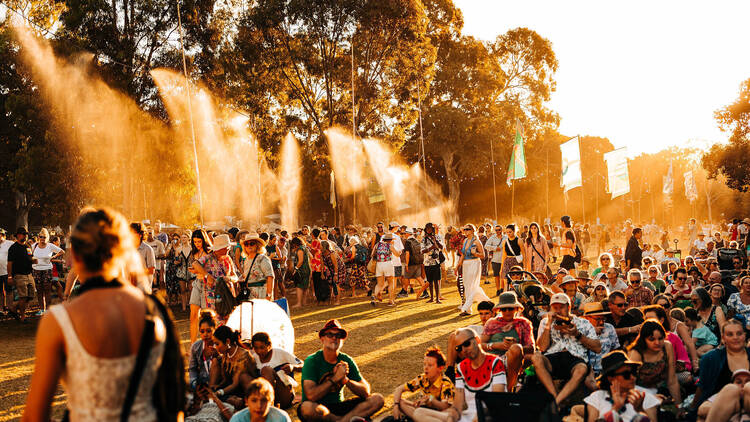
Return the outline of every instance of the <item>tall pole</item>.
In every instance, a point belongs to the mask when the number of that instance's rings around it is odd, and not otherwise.
[[[581,196],[582,202],[581,200],[582,214],[582,222],[585,224],[586,219],[585,214],[585,204],[584,183],[584,179],[582,173],[581,176]],[[580,135],[577,136],[579,143],[579,159],[580,161],[581,139]],[[579,166],[580,168],[580,163]]]
[[[202,193],[201,189],[197,150],[194,124],[193,119],[189,81],[187,70],[184,44],[183,37],[183,31],[181,23],[180,0],[176,0],[179,32],[179,37],[181,49],[183,69],[188,109],[192,143],[194,158],[194,163],[196,174],[196,182],[198,194],[199,206],[199,211],[201,227],[204,225],[204,219]]]
[[[493,185],[493,194],[494,210],[495,222],[497,225],[498,220],[497,205],[496,184],[495,173],[495,165],[494,154],[493,141],[490,137],[491,162],[491,169]]]
[[[355,79],[354,56],[354,34],[352,34],[351,47],[351,84],[352,106],[352,135],[355,142],[356,142],[356,126],[355,103]],[[352,223],[354,224],[356,221],[356,201],[357,193],[354,189],[352,200]]]
[[[595,182],[595,212],[596,224],[599,224],[599,209],[598,192],[599,194],[598,185],[598,179],[602,176],[598,173],[596,173]]]
[[[424,146],[423,128],[422,119],[421,94],[421,90],[419,82],[417,83],[418,95],[418,112],[420,135],[420,141],[421,157],[424,183],[426,183],[426,154]],[[417,192],[417,207],[419,213],[419,209],[421,194],[421,192]]]
[[[545,219],[550,217],[549,208],[549,148],[546,148],[546,212]]]
[[[514,218],[515,214],[514,209],[515,187],[515,180],[511,180],[512,188],[512,197],[511,216],[511,220],[512,222],[515,221]]]

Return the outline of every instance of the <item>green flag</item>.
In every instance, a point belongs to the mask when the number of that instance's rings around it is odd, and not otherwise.
[[[521,132],[520,122],[517,121],[515,137],[506,182],[510,187],[513,179],[521,179],[526,177],[526,166],[523,139]]]

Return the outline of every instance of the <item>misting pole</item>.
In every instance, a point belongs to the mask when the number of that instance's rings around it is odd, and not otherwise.
[[[352,136],[354,141],[356,142],[356,131],[355,98],[355,79],[354,56],[354,34],[352,34],[351,47],[351,85],[352,107]],[[356,200],[357,194],[356,190],[357,189],[353,190],[352,205],[352,224],[356,224]]]
[[[497,204],[496,189],[495,168],[494,151],[492,138],[490,138],[491,162],[491,169],[493,185],[493,194],[494,208],[495,224],[497,224],[499,220],[498,221]]]
[[[179,37],[181,49],[183,69],[184,75],[188,109],[191,133],[192,144],[194,155],[194,163],[196,174],[196,181],[198,193],[200,222],[202,228],[204,224],[204,219],[202,195],[196,143],[195,131],[194,126],[188,75],[187,70],[184,44],[183,39],[183,32],[181,23],[180,0],[176,0],[179,32]]]
[[[418,82],[417,86],[418,90],[418,112],[420,135],[421,160],[422,162],[423,176],[425,185],[427,181],[426,166],[426,154],[424,146],[423,128],[422,119],[421,93],[420,85]],[[421,193],[417,191],[417,212],[419,212],[419,208]]]

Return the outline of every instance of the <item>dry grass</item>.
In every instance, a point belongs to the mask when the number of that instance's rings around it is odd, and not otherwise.
[[[366,298],[342,299],[342,305],[334,308],[319,306],[308,306],[296,312],[292,319],[295,329],[296,339],[295,354],[302,359],[321,347],[317,333],[327,319],[338,318],[350,334],[342,350],[354,358],[365,378],[371,383],[373,391],[383,394],[386,398],[386,405],[381,414],[389,411],[392,404],[392,392],[396,386],[422,372],[422,355],[428,346],[436,344],[445,350],[448,334],[455,329],[479,322],[478,316],[459,319],[456,307],[459,301],[455,286],[451,283],[444,288],[445,303],[438,305],[413,300],[414,294],[408,299],[397,299],[398,307],[389,307],[383,304],[373,308]],[[35,323],[23,325],[11,320],[4,320],[0,324],[5,339],[0,350],[0,421],[18,420],[22,414],[33,367]],[[189,338],[187,319],[187,314],[177,311],[176,315],[179,330],[186,346]],[[54,404],[54,418],[60,418],[64,410],[65,394],[59,387]],[[488,295],[493,296],[494,285],[483,285]],[[296,421],[296,408],[288,412]]]

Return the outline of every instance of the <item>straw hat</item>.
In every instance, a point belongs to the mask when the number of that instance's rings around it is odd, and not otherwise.
[[[248,233],[243,236],[242,241],[243,245],[246,241],[253,241],[257,242],[262,246],[266,246],[266,241],[265,241],[256,233]]]
[[[213,251],[218,251],[229,247],[235,244],[230,241],[229,234],[222,234],[217,236],[213,240],[213,245],[209,249]]]

